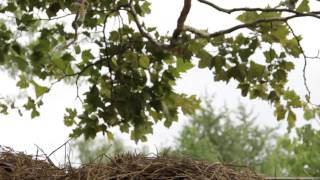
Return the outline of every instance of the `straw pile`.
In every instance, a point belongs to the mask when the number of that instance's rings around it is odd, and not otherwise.
[[[60,168],[55,166],[50,159],[39,159],[38,156],[32,156],[16,152],[8,148],[0,150],[0,179],[3,180],[19,179],[24,180],[38,180],[42,179],[59,180],[104,180],[108,179],[113,180],[130,180],[163,180],[167,179],[178,180],[188,179],[211,180],[259,180],[265,179],[257,175],[245,168],[235,170],[232,166],[225,166],[219,163],[212,164],[205,162],[197,161],[189,159],[176,158],[167,156],[148,157],[141,154],[122,154],[109,159],[109,163],[99,163],[82,165],[80,168]]]

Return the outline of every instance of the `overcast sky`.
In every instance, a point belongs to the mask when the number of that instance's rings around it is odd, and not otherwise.
[[[0,116],[0,144],[12,147],[16,150],[23,151],[34,154],[36,150],[35,144],[42,147],[48,154],[67,140],[71,129],[64,126],[63,122],[64,108],[75,106],[80,107],[75,97],[76,88],[62,84],[57,84],[49,94],[44,97],[45,104],[41,109],[41,117],[31,120],[29,114],[24,117],[19,117],[18,115]],[[235,108],[240,101],[250,108],[254,108],[255,112],[259,115],[258,123],[263,125],[274,126],[279,124],[273,116],[273,111],[271,107],[268,103],[257,100],[252,101],[241,97],[240,91],[235,89],[236,84],[231,82],[229,84],[213,82],[213,75],[207,70],[201,70],[195,69],[183,75],[182,79],[178,81],[176,89],[177,91],[189,94],[195,94],[200,97],[206,94],[216,96],[213,103],[216,107],[220,107],[226,104],[230,107]],[[198,3],[194,0],[193,6],[187,20],[186,24],[212,31],[228,28],[239,22],[234,19],[235,15],[231,16],[216,12],[210,8]],[[163,33],[170,32],[176,27],[176,21],[182,7],[183,0],[152,0],[152,13],[146,20],[147,25],[158,27],[159,31]],[[309,18],[304,18],[291,21],[289,22],[295,28],[297,34],[301,34],[304,38],[302,42],[307,54],[311,56],[316,55],[319,49],[320,35],[320,20]],[[173,144],[174,138],[177,135],[182,124],[186,122],[187,117],[181,117],[179,123],[175,123],[169,130],[160,125],[155,126],[154,134],[149,136],[149,141],[147,144],[150,148],[154,152],[161,147]],[[312,100],[316,103],[320,103],[320,78],[319,74],[320,64],[319,60],[310,60],[308,63],[307,75],[308,83],[312,92]],[[263,7],[269,3],[277,2],[273,0],[266,1],[246,0],[217,0],[216,2],[222,6],[227,7],[241,7],[245,6],[258,7]],[[305,88],[303,84],[302,73],[302,69],[303,59],[294,60],[296,66],[296,70],[290,74],[290,85],[303,95],[305,94]],[[11,80],[5,73],[0,73],[0,91],[2,95],[9,94],[14,95],[19,93],[15,85],[15,81]],[[127,135],[120,135],[128,145],[134,146]],[[64,151],[56,153],[56,159],[62,159]],[[287,123],[281,123],[282,129],[285,129]],[[320,9],[320,6],[315,2],[316,8]],[[302,123],[302,120],[298,120],[298,125]]]

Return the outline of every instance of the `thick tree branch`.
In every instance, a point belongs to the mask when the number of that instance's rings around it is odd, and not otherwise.
[[[176,40],[183,30],[184,26],[184,24],[189,13],[191,8],[191,1],[193,0],[184,0],[184,6],[181,12],[177,22],[177,26],[173,33],[172,38],[173,42],[174,41]]]

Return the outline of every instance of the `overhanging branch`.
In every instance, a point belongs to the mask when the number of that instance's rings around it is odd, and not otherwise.
[[[252,22],[241,24],[240,24],[224,30],[217,31],[213,33],[209,33],[205,31],[194,28],[190,26],[184,26],[184,30],[187,31],[191,32],[203,38],[213,38],[222,35],[231,33],[237,30],[245,28],[249,28],[257,26],[257,25],[262,23],[279,22],[286,22],[291,19],[304,16],[306,15],[291,15],[293,16],[281,17],[269,18],[259,19]]]
[[[310,16],[311,15],[319,15],[320,13],[320,11],[312,11],[308,13],[304,13],[289,9],[283,8],[249,8],[245,7],[241,8],[235,8],[229,9],[223,8],[209,1],[205,0],[198,0],[199,2],[207,5],[221,12],[223,12],[229,14],[236,12],[284,12],[296,14],[302,15],[307,14]]]

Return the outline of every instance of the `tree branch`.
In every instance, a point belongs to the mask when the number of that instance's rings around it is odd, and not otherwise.
[[[286,23],[290,30],[292,34],[296,40],[298,44],[298,46],[303,56],[304,61],[303,72],[304,85],[307,91],[307,95],[308,97],[306,98],[307,102],[313,104],[310,102],[311,96],[311,92],[307,82],[306,72],[307,64],[307,59],[308,57],[306,55],[304,50],[301,45],[300,40],[296,34],[295,33],[293,29],[290,25],[289,23]]]
[[[184,26],[184,30],[187,31],[191,32],[203,38],[213,38],[221,35],[228,34],[240,29],[253,27],[258,25],[259,24],[263,23],[276,22],[286,22],[291,19],[304,16],[305,15],[291,15],[293,16],[281,17],[269,18],[259,19],[255,21],[248,23],[240,24],[230,28],[223,30],[218,31],[213,33],[207,33],[206,31],[200,30],[197,29],[189,26]]]
[[[191,8],[191,1],[193,0],[184,0],[184,6],[181,12],[177,22],[177,26],[173,33],[172,38],[173,42],[174,41],[176,40],[183,30],[184,26],[184,24],[189,13]]]
[[[133,4],[133,1],[131,0],[129,6],[130,9],[129,12],[133,17],[133,21],[134,20],[137,27],[142,36],[146,38],[152,43],[158,47],[162,49],[165,49],[169,46],[165,44],[164,44],[160,42],[159,42],[153,38],[150,34],[145,31],[142,24],[139,19]]]
[[[199,2],[207,5],[221,12],[223,12],[229,14],[236,12],[257,12],[255,11],[264,12],[284,12],[296,14],[302,15],[307,14],[311,15],[312,14],[316,15],[320,13],[320,11],[312,11],[308,13],[302,13],[294,10],[283,8],[249,8],[243,7],[245,8],[240,8],[226,9],[219,6],[209,1],[205,0],[198,0]]]

